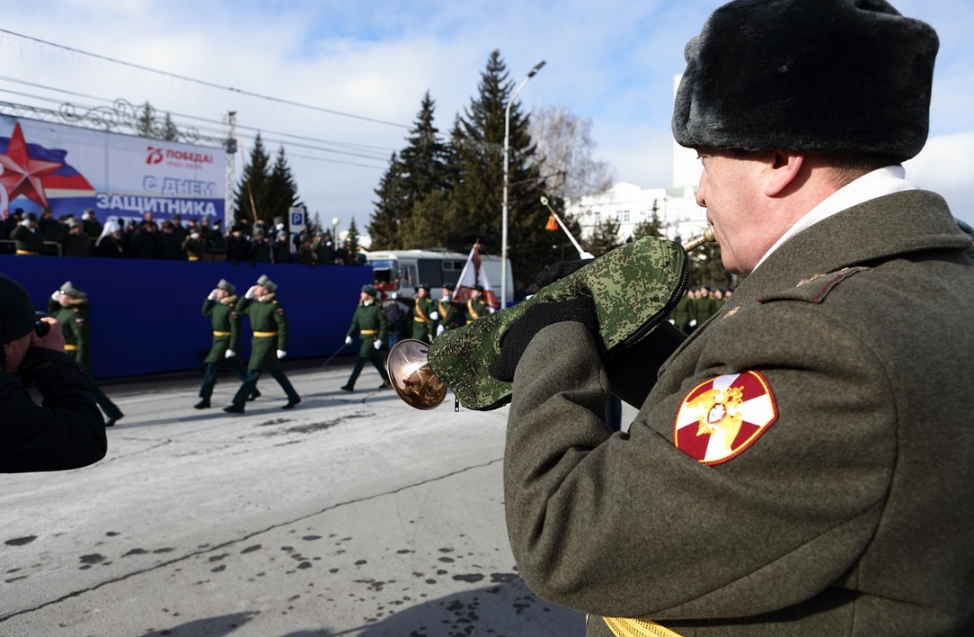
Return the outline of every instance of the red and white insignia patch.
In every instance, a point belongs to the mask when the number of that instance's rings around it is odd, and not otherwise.
[[[688,455],[707,465],[721,464],[738,455],[757,440],[777,419],[777,409],[772,391],[766,378],[757,371],[748,371],[738,374],[723,375],[697,385],[686,395],[677,415],[674,427],[674,445]]]

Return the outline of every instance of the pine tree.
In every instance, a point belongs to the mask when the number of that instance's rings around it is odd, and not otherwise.
[[[255,138],[254,146],[251,152],[249,161],[245,164],[242,177],[234,194],[236,204],[237,218],[248,218],[252,224],[259,217],[267,222],[273,221],[273,214],[268,215],[263,207],[269,174],[268,167],[270,159],[264,148],[259,132]]]
[[[454,177],[454,204],[457,222],[457,233],[451,237],[451,247],[463,251],[469,250],[468,238],[479,237],[485,252],[500,254],[502,241],[503,161],[506,106],[514,88],[499,53],[496,49],[491,54],[478,86],[479,94],[465,111],[465,116],[457,118],[451,136],[457,171]],[[560,246],[544,231],[549,213],[540,205],[540,197],[545,191],[545,185],[534,157],[535,149],[528,131],[528,117],[522,113],[519,102],[511,104],[510,119],[508,181],[508,255],[511,260],[516,280],[531,281],[537,272],[558,259]]]

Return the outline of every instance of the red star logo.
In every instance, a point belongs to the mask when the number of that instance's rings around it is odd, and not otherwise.
[[[0,183],[6,189],[10,202],[22,194],[42,206],[48,205],[42,182],[43,178],[60,169],[64,163],[31,159],[20,125],[18,121],[10,138],[6,154],[0,156],[0,165],[2,169],[0,176]]]

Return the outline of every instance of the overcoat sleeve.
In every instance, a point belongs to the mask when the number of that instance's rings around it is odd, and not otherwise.
[[[283,306],[275,302],[272,313],[272,317],[277,327],[278,337],[278,341],[277,348],[282,351],[286,351],[289,337],[287,318]]]
[[[819,593],[847,573],[873,537],[886,496],[895,457],[894,403],[881,368],[861,343],[827,317],[795,315],[786,303],[770,310],[760,340],[730,326],[688,366],[688,374],[655,387],[627,433],[609,434],[602,420],[608,382],[590,332],[578,323],[559,323],[544,328],[528,345],[515,374],[504,466],[506,513],[512,549],[524,579],[539,596],[569,607],[606,616],[682,619],[751,616],[792,605]],[[778,418],[747,448],[721,464],[703,464],[674,445],[674,422],[689,393],[710,380],[746,370],[757,370],[767,382]],[[828,334],[828,339],[808,346],[816,334]],[[849,427],[849,414],[855,414],[856,426]]]

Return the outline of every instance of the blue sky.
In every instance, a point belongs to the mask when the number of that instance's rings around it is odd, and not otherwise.
[[[515,83],[541,58],[548,63],[520,95],[522,110],[557,105],[593,122],[594,157],[612,165],[616,179],[651,188],[670,185],[672,77],[683,69],[683,47],[719,3],[705,0],[579,1],[469,1],[464,3],[312,0],[277,1],[89,0],[6,0],[3,29],[34,38],[216,84],[357,116],[351,117],[292,106],[118,65],[0,32],[0,100],[55,106],[60,100],[93,106],[97,101],[25,85],[24,81],[101,98],[153,103],[158,110],[192,116],[202,132],[218,133],[222,114],[235,110],[246,144],[254,129],[263,131],[272,151],[283,141],[304,202],[327,223],[336,216],[344,229],[352,216],[363,229],[373,211],[374,189],[392,152],[400,149],[426,90],[436,102],[436,123],[444,134],[473,96],[491,50],[498,49]],[[907,164],[907,176],[919,185],[944,194],[957,216],[974,224],[974,180],[969,158],[974,147],[974,85],[974,4],[969,0],[900,0],[892,2],[903,14],[925,20],[936,28],[941,38],[931,113],[931,138],[921,155]]]

